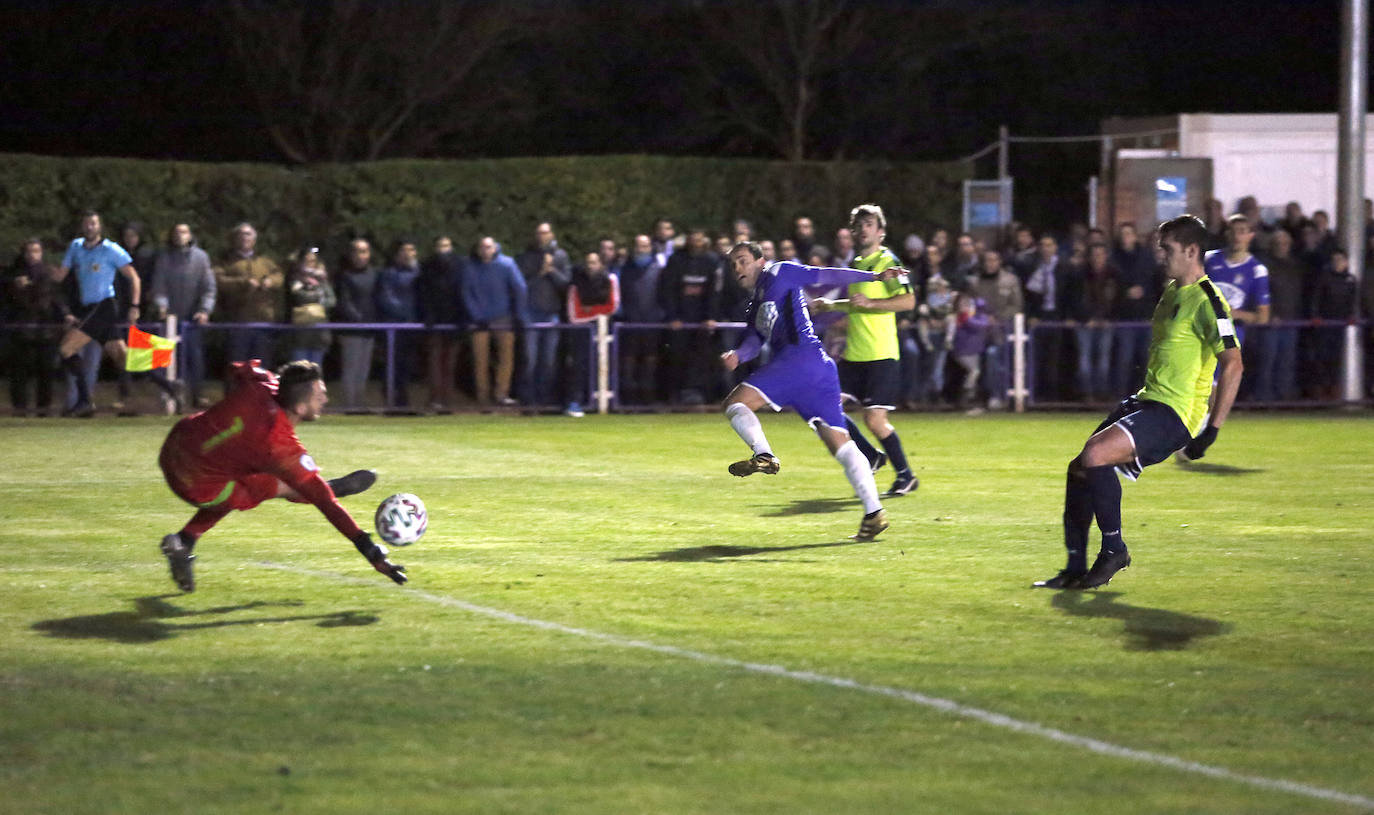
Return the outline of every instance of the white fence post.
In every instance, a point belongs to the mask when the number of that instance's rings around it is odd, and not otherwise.
[[[1025,351],[1028,338],[1025,328],[1025,317],[1023,313],[1016,313],[1013,319],[1012,348],[1012,369],[1013,373],[1011,395],[1015,412],[1020,413],[1025,412],[1025,404],[1028,393],[1026,385],[1026,355]]]
[[[164,332],[165,337],[179,343],[178,322],[176,314],[168,313],[165,319]],[[168,379],[174,381],[179,380],[178,371],[178,351],[174,349],[166,374]]]
[[[596,328],[597,390],[596,397],[598,414],[608,414],[611,395],[609,384],[610,372],[610,345],[611,341],[609,316],[603,314],[596,317]]]

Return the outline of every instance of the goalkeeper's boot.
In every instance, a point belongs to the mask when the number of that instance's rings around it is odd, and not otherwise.
[[[1053,577],[1037,581],[1032,584],[1032,588],[1065,589],[1077,589],[1082,588],[1081,581],[1087,573],[1081,570],[1072,570],[1065,568]]]
[[[862,520],[858,533],[852,537],[857,541],[870,541],[890,526],[884,509],[880,508],[865,515]]]
[[[195,588],[193,572],[193,562],[195,558],[179,533],[173,533],[164,537],[161,544],[161,550],[168,560],[172,577],[180,589],[185,592],[193,592]]]
[[[1109,552],[1105,550],[1099,553],[1092,566],[1087,573],[1081,580],[1078,587],[1085,589],[1097,588],[1108,584],[1116,573],[1128,567],[1131,563],[1130,555],[1125,549]]]
[[[377,479],[377,473],[373,470],[364,469],[354,471],[344,476],[327,480],[336,498],[344,497],[364,492],[373,486]]]
[[[775,474],[780,471],[780,463],[776,457],[769,453],[759,453],[747,459],[733,463],[728,468],[732,476],[745,477],[754,473]]]

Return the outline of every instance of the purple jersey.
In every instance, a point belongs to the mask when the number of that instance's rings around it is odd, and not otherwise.
[[[1252,255],[1234,265],[1227,262],[1225,250],[1213,250],[1205,254],[1204,267],[1205,272],[1233,310],[1255,311],[1259,306],[1270,304],[1268,268]]]
[[[836,428],[845,426],[836,364],[825,353],[810,318],[803,292],[804,287],[817,284],[836,285],[874,280],[873,274],[856,270],[808,266],[789,261],[770,263],[760,273],[753,296],[746,310],[747,332],[736,351],[742,363],[756,357],[766,342],[773,353],[770,361],[747,378],[744,383],[760,392],[774,410],[791,407],[814,428],[819,422]]]
[[[737,350],[741,362],[753,359],[767,343],[775,356],[794,346],[813,347],[818,353],[823,350],[806,306],[804,287],[820,285],[835,286],[874,280],[872,273],[848,269],[809,266],[791,261],[778,261],[769,264],[760,272],[753,295],[746,309],[745,321],[750,327]]]

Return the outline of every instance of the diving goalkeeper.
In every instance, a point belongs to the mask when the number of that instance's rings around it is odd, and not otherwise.
[[[199,509],[180,531],[164,536],[160,547],[168,559],[173,579],[184,592],[194,591],[193,551],[198,539],[231,511],[250,509],[271,498],[314,504],[337,529],[352,542],[375,569],[401,585],[408,580],[403,566],[390,563],[387,550],[362,530],[336,498],[366,491],[377,480],[374,472],[363,469],[327,482],[293,430],[297,422],[317,420],[328,400],[320,366],[302,359],[283,365],[275,374],[261,368],[258,360],[233,363],[230,392],[220,403],[176,423],[163,445],[158,460],[170,489],[179,497]]]

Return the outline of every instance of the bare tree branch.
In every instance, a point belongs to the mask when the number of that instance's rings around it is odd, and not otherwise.
[[[403,153],[463,130],[464,118],[437,114],[426,121],[427,133],[410,133],[426,109],[469,108],[463,94],[475,71],[500,48],[513,40],[522,15],[490,0],[415,0],[403,3],[368,0],[323,0],[310,4],[281,0],[225,0],[220,7],[229,26],[234,56],[245,76],[268,133],[287,160],[297,162],[340,161]]]

